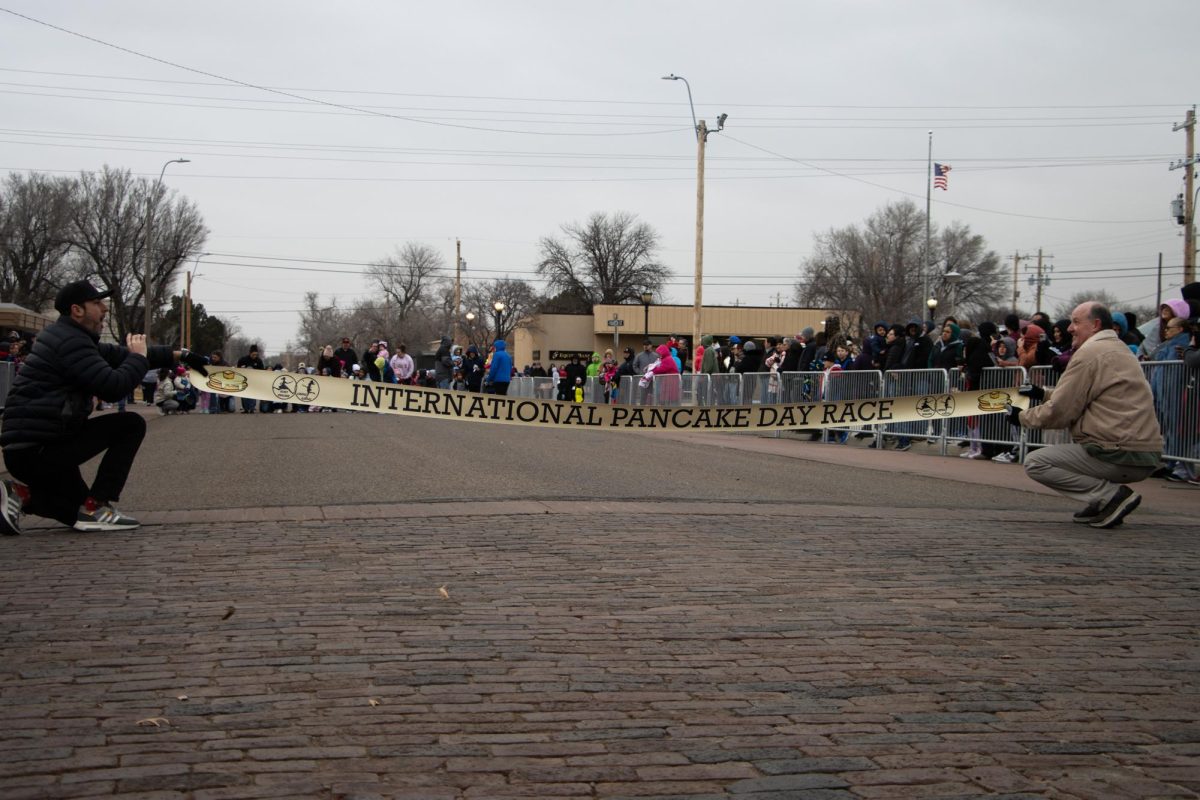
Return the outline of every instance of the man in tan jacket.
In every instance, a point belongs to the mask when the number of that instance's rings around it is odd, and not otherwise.
[[[1080,304],[1072,313],[1070,326],[1075,352],[1054,389],[1023,385],[1018,392],[1042,403],[1027,410],[1010,409],[1011,423],[1032,428],[1069,428],[1073,443],[1042,447],[1026,457],[1025,472],[1033,479],[1086,506],[1074,515],[1075,522],[1098,528],[1113,528],[1138,506],[1142,498],[1126,485],[1147,479],[1159,463],[1164,443],[1155,414],[1150,386],[1131,350],[1113,333],[1111,312],[1098,302],[1091,301]]]

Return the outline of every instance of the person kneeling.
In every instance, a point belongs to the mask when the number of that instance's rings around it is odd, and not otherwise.
[[[1052,429],[1069,427],[1073,443],[1047,446],[1034,451],[1026,457],[1025,469],[1030,478],[1086,506],[1073,515],[1075,522],[1098,528],[1114,528],[1141,503],[1141,497],[1127,485],[1147,479],[1158,465],[1163,451],[1163,440],[1154,410],[1151,388],[1130,348],[1113,333],[1111,312],[1095,301],[1082,303],[1072,312],[1069,330],[1073,337],[1074,354],[1054,389],[1023,385],[1018,393],[1043,403],[1023,411],[1009,407],[1008,414],[1013,425]]]

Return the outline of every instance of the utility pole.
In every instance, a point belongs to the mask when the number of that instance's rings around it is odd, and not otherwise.
[[[192,272],[186,272],[186,284],[185,301],[181,316],[181,322],[182,326],[180,340],[181,348],[185,348],[190,349],[191,313],[191,296]]]
[[[1053,255],[1044,256],[1043,250],[1039,248],[1037,257],[1036,276],[1030,276],[1029,281],[1030,285],[1036,287],[1036,305],[1034,312],[1040,311],[1042,303],[1044,287],[1050,285],[1051,279],[1046,272],[1053,272],[1053,265],[1044,265],[1044,258],[1053,258]]]
[[[461,241],[456,238],[456,271],[454,295],[453,330],[453,342],[458,345],[460,336],[460,317],[461,295],[461,270],[462,266],[461,249]]]
[[[1184,210],[1183,214],[1184,220],[1184,275],[1183,284],[1195,282],[1195,210],[1194,179],[1195,171],[1192,167],[1198,162],[1195,153],[1195,106],[1186,113],[1185,122],[1173,125],[1173,132],[1184,128],[1186,137],[1186,156],[1184,160],[1170,164],[1169,170],[1185,168]]]
[[[1031,258],[1030,254],[1020,254],[1019,251],[1014,253],[1013,260],[1012,283],[1012,305],[1013,313],[1017,313],[1017,307],[1019,295],[1018,284],[1019,262]]]
[[[1163,255],[1160,251],[1158,255],[1158,262],[1157,279],[1155,309],[1161,309],[1162,301],[1162,281],[1163,259]]]
[[[695,251],[694,296],[692,348],[698,346],[701,335],[703,252],[705,149],[708,132],[705,120],[699,120],[696,126],[698,147],[697,176],[697,189]]]

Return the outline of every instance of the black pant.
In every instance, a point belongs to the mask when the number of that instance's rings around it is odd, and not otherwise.
[[[506,382],[497,382],[493,384],[494,394],[499,395],[507,395],[510,383]]]
[[[87,419],[79,432],[64,440],[24,449],[6,449],[4,453],[5,464],[12,476],[29,486],[31,499],[26,512],[72,525],[76,522],[78,509],[89,496],[102,505],[118,501],[139,448],[145,436],[146,423],[138,413],[129,412],[109,414]],[[79,466],[104,451],[93,485],[89,488],[81,475]]]

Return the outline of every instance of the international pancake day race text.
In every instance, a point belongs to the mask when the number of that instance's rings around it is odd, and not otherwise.
[[[674,408],[584,404],[511,398],[488,395],[472,395],[407,387],[374,385],[355,382],[350,407],[383,412],[518,424],[652,430],[697,428],[718,430],[795,428],[887,422],[893,420],[895,398],[829,403],[718,408],[678,407]]]

